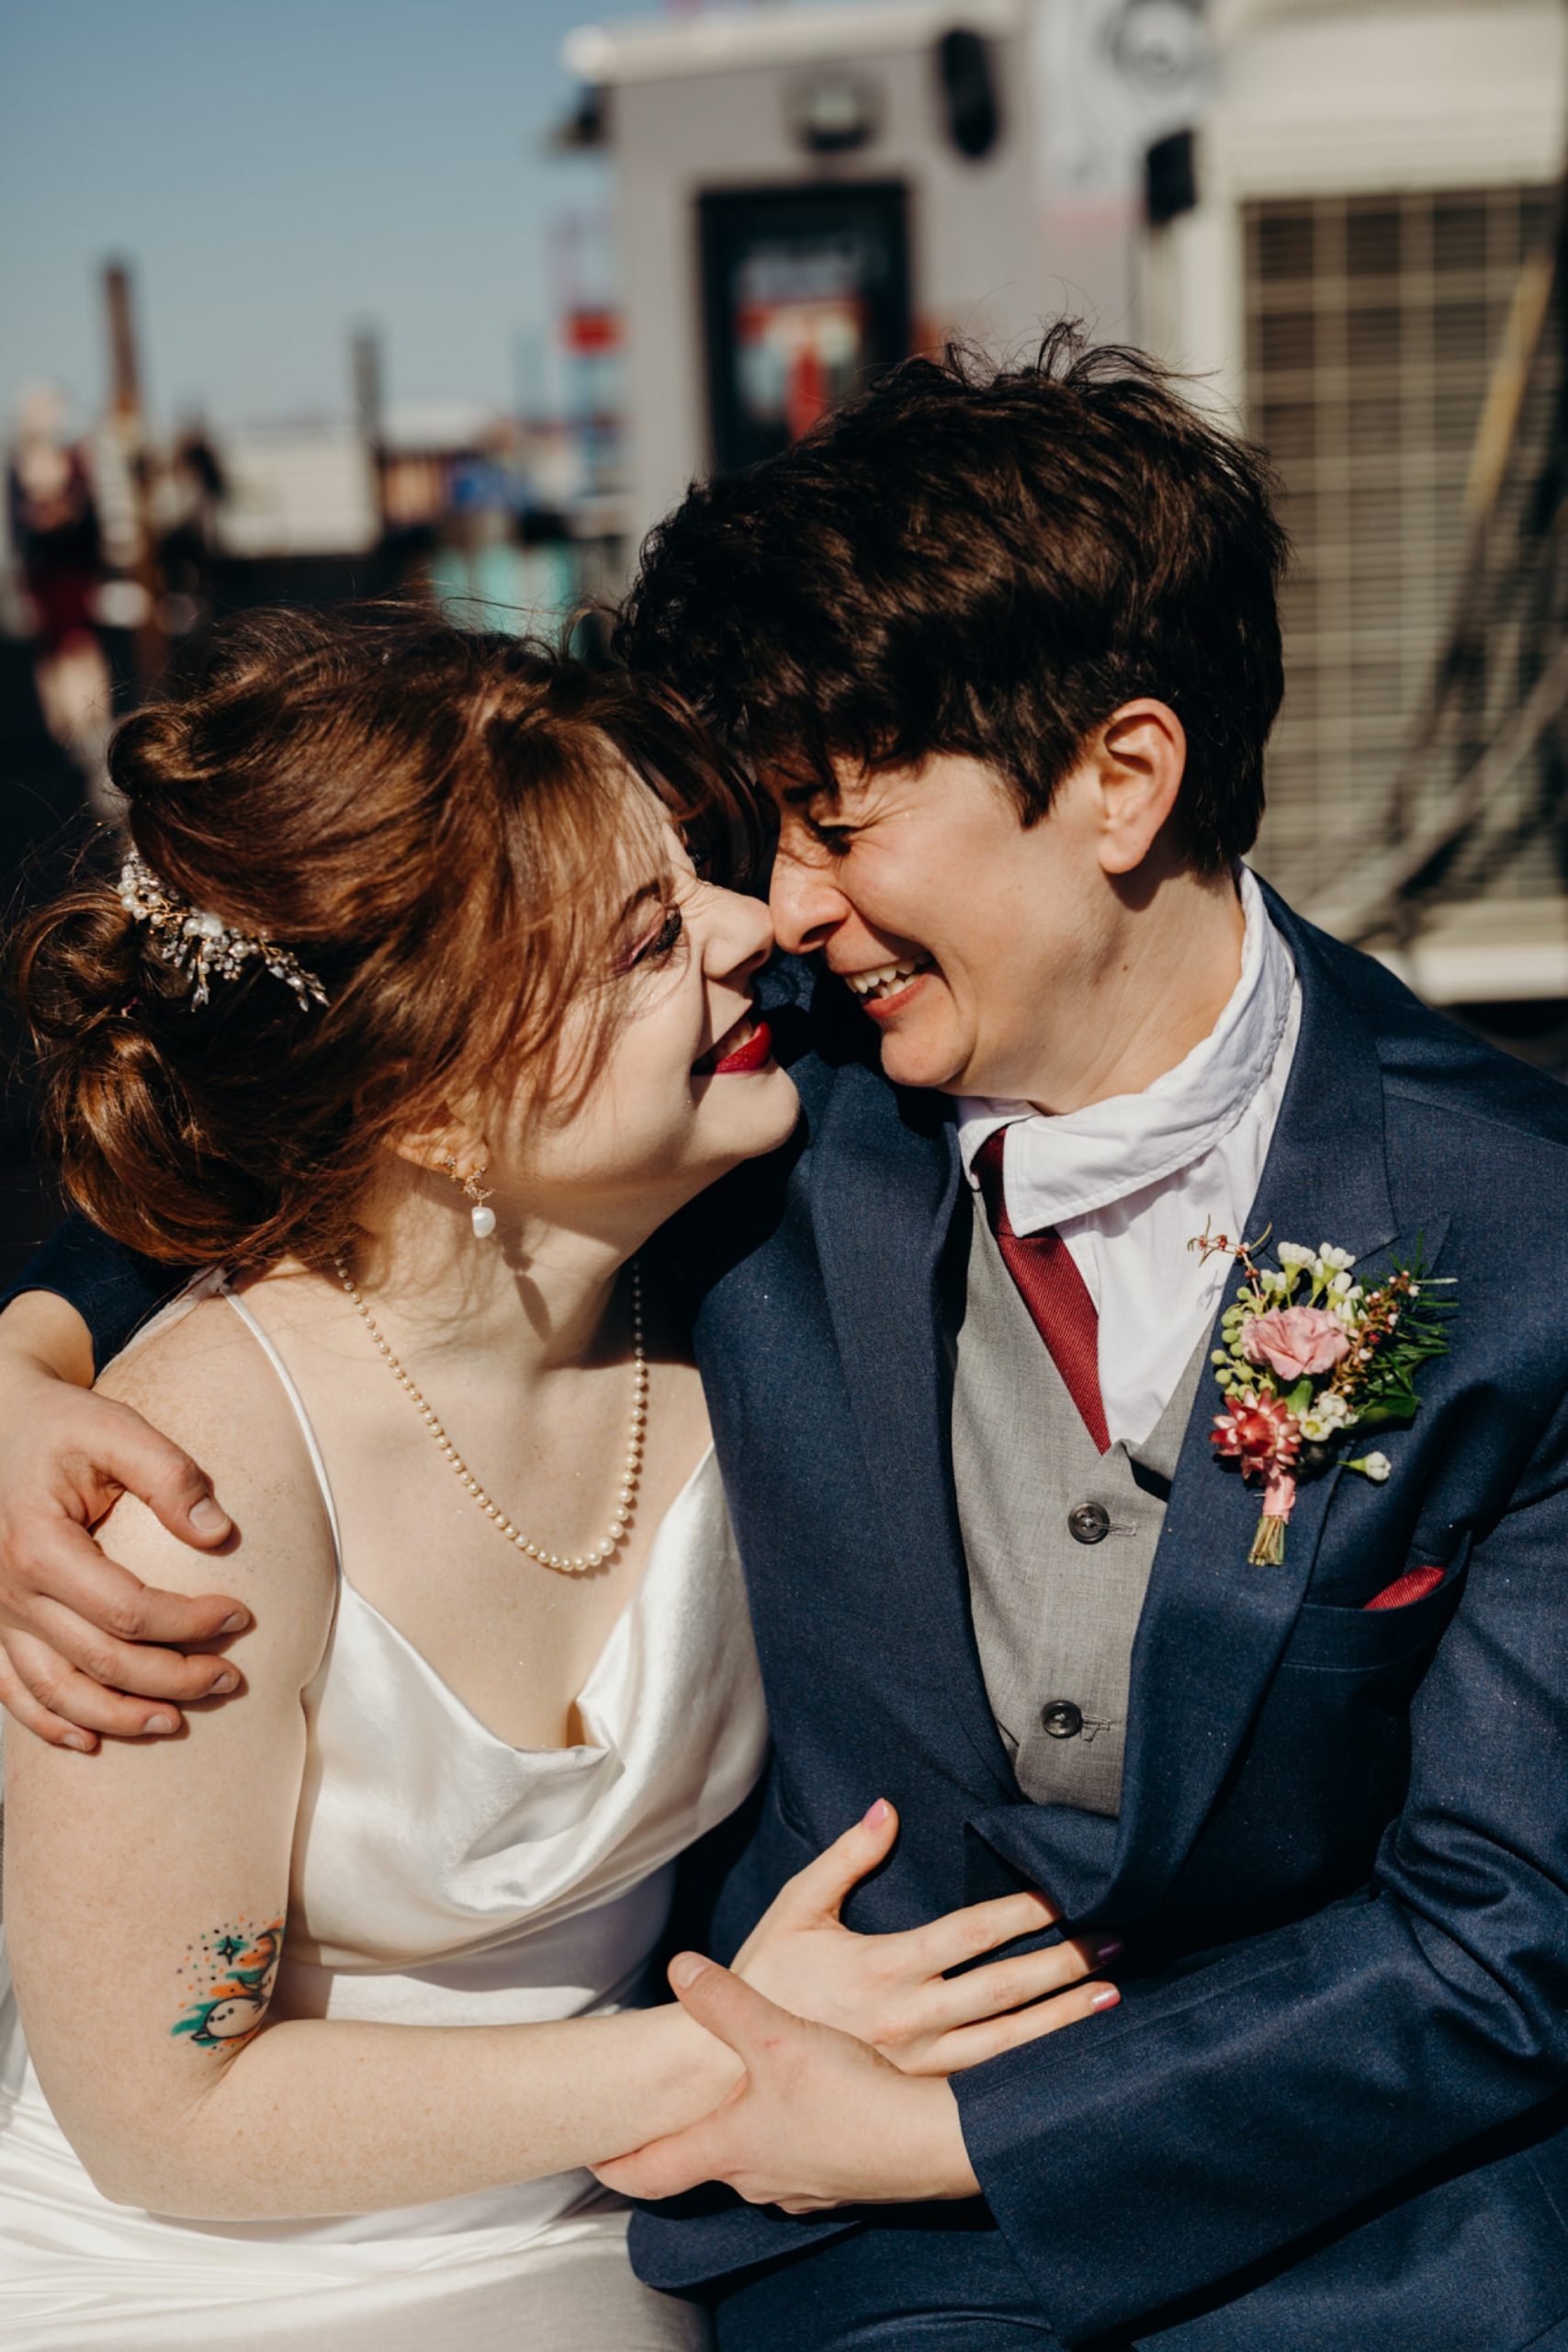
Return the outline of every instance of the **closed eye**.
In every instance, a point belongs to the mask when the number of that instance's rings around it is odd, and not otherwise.
[[[624,968],[629,970],[643,965],[666,960],[673,952],[684,930],[684,916],[680,907],[672,906],[666,910],[660,926],[632,952]]]
[[[840,857],[847,854],[854,835],[854,828],[841,825],[825,824],[808,817],[806,820],[806,828],[811,839],[830,856]]]

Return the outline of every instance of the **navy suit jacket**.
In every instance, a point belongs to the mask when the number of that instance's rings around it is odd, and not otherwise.
[[[887,1085],[867,1024],[836,986],[811,994],[799,967],[779,967],[772,985],[795,1001],[802,1126],[785,1152],[728,1178],[673,1229],[748,1581],[775,1745],[761,1812],[716,1893],[711,1948],[728,1957],[784,1879],[883,1793],[901,1809],[897,1852],[846,1908],[852,1927],[889,1931],[1020,1883],[1048,1890],[1074,1923],[1115,1922],[1128,1939],[1121,2007],[953,2079],[968,2150],[990,2211],[1059,2342],[1148,2340],[1195,2352],[1515,2352],[1568,2339],[1568,1093],[1433,1015],[1382,968],[1271,904],[1303,978],[1301,1042],[1247,1232],[1351,1250],[1362,1276],[1416,1255],[1453,1283],[1450,1352],[1424,1368],[1415,1424],[1378,1436],[1393,1472],[1381,1487],[1339,1469],[1301,1489],[1282,1567],[1247,1565],[1259,1498],[1214,1458],[1207,1438],[1218,1392],[1201,1394],[1185,1437],[1134,1651],[1122,1809],[1115,1821],[1022,1796],[990,1713],[974,1637],[951,1463],[949,1393],[970,1207],[947,1103]],[[795,2219],[707,2192],[634,2222],[634,2258],[654,2284],[694,2287],[854,2229],[873,2245],[890,2224],[875,2211]],[[1407,1567],[1435,1565],[1443,1581],[1412,1606],[1368,1612],[1363,1604]],[[125,1272],[111,1325],[93,1314],[97,1278],[81,1259],[57,1280],[108,1340],[125,1328]]]

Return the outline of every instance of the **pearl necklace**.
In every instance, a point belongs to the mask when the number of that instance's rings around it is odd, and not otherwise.
[[[333,1262],[339,1281],[388,1367],[412,1400],[440,1452],[484,1514],[520,1552],[547,1568],[573,1575],[594,1569],[610,1558],[622,1544],[634,1510],[641,1475],[648,1406],[649,1374],[644,1339],[640,1268],[635,1259],[630,1262],[634,1363],[634,1401],[615,1515],[601,1542],[581,1555],[560,1555],[525,1535],[485,1492],[448,1438],[438,1418],[384,1339],[354,1283],[342,1256],[334,1253]]]

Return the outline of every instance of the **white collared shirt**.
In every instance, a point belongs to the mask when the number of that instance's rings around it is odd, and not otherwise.
[[[1047,1116],[1024,1104],[961,1097],[958,1104],[960,1149],[973,1185],[975,1158],[988,1134],[1010,1125],[1004,1167],[1008,1217],[1021,1236],[1055,1227],[1066,1244],[1098,1308],[1100,1386],[1111,1439],[1137,1444],[1154,1430],[1216,1309],[1234,1261],[1187,1248],[1205,1228],[1237,1239],[1257,1192],[1293,1057],[1301,1017],[1300,986],[1288,948],[1270,919],[1254,875],[1243,865],[1239,883],[1246,926],[1240,978],[1213,1030],[1177,1065],[1139,1093],[1111,1097],[1072,1113]]]

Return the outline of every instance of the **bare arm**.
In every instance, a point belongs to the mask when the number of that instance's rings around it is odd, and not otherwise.
[[[83,1387],[91,1386],[95,1376],[92,1341],[86,1322],[68,1300],[51,1291],[28,1291],[11,1302],[0,1318],[0,1329],[6,1348],[32,1357],[40,1367],[61,1379]]]
[[[200,1408],[186,1419],[168,1411],[155,1386],[141,1396],[224,1468],[243,1532],[234,1561],[254,1607],[254,1629],[239,1642],[249,1686],[245,1705],[193,1710],[182,1737],[141,1746],[110,1742],[90,1775],[58,1747],[22,1734],[7,1742],[6,1930],[17,1993],[38,2074],[62,2124],[102,2191],[116,2200],[195,2217],[248,2219],[350,2212],[437,2199],[579,2165],[695,2118],[726,2092],[734,2062],[675,2008],[545,2026],[429,2029],[276,2018],[272,1997],[307,1736],[299,1693],[316,1670],[331,1621],[334,1578],[323,1512],[309,1478],[279,1479],[292,1437],[271,1400],[244,1396],[246,1464],[236,1465]],[[138,1503],[121,1502],[105,1535],[122,1567],[178,1590],[201,1565]]]
[[[122,1736],[179,1728],[179,1708],[224,1687],[225,1660],[209,1655],[183,1657],[171,1645],[201,1645],[222,1639],[247,1621],[232,1596],[149,1589],[126,1566],[107,1560],[88,1532],[123,1492],[140,1498],[173,1536],[201,1550],[225,1545],[232,1531],[205,1474],[187,1453],[164,1437],[127,1404],[92,1391],[92,1346],[85,1322],[64,1299],[48,1291],[25,1292],[0,1315],[0,1704],[40,1737],[90,1752],[104,1731]]]

